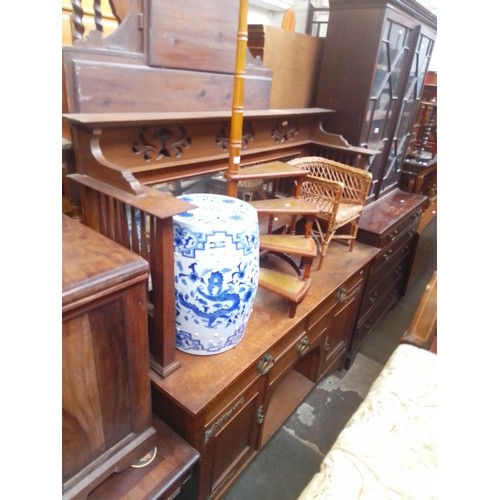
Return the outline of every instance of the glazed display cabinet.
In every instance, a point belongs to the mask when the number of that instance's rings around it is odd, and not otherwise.
[[[436,16],[413,0],[330,0],[330,16],[318,86],[316,105],[336,111],[324,126],[329,131],[342,134],[351,144],[381,151],[373,160],[369,168],[374,177],[368,201],[372,202],[397,187],[412,127],[424,87],[425,77],[435,42],[437,22]]]

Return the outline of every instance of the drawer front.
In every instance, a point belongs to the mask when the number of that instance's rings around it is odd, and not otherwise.
[[[366,268],[362,268],[347,280],[300,323],[277,345],[272,348],[259,362],[257,368],[258,372],[262,374],[268,374],[268,381],[270,388],[278,383],[295,364],[317,347],[324,344],[326,334],[332,354],[340,347],[346,351],[349,340],[348,336],[352,333],[355,314],[353,303],[357,304],[363,287],[365,277],[367,273]],[[350,310],[351,326],[348,332],[344,319],[340,322],[339,318],[348,317],[346,309]]]
[[[334,314],[338,314],[341,310],[345,308],[347,304],[356,299],[360,294],[362,290],[365,277],[367,271],[364,267],[354,275],[336,290],[334,294],[336,301],[333,311]]]
[[[329,297],[310,314],[307,319],[307,331],[309,336],[316,338],[326,330],[332,311],[339,301],[334,294]]]
[[[398,238],[404,233],[413,228],[416,228],[419,224],[422,213],[422,209],[418,209],[410,214],[401,221],[400,221],[386,234],[381,237],[379,247],[383,248],[390,244]]]
[[[401,259],[409,250],[413,239],[417,231],[417,226],[414,225],[403,232],[374,259],[368,280],[367,286],[370,287],[373,281],[380,279],[382,275],[386,274],[391,267],[393,267],[395,261]]]
[[[387,292],[387,290],[391,288],[404,277],[404,273],[406,266],[406,260],[404,260],[396,263],[394,267],[388,271],[384,278],[376,283],[377,286],[373,287],[364,294],[360,307],[359,313],[359,317],[363,317],[368,312],[370,308],[375,307],[379,300],[381,300]]]
[[[374,307],[365,316],[361,318],[357,325],[349,351],[351,353],[355,353],[378,322],[389,308],[398,301],[400,283],[398,283],[391,288],[389,292],[381,297]]]
[[[307,334],[306,324],[306,320],[303,320],[278,343],[261,357],[256,366],[257,373],[261,375],[267,375],[269,383],[271,383],[282,376],[289,366],[298,360],[309,350],[309,346],[311,342]]]

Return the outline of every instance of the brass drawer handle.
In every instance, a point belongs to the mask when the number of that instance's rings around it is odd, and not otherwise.
[[[306,335],[297,345],[297,352],[299,356],[300,357],[304,356],[309,349],[310,345],[309,339]]]
[[[383,257],[385,261],[389,260],[389,257],[390,259],[392,252],[393,254],[392,250],[390,250],[386,251],[383,255]]]
[[[374,323],[374,319],[372,318],[370,318],[364,325],[365,330],[369,330],[373,325]]]
[[[274,365],[275,364],[275,360],[270,352],[267,352],[261,359],[258,365],[257,369],[258,373],[263,375],[268,373]]]
[[[346,301],[345,300],[347,299],[347,291],[346,287],[342,286],[341,286],[337,292],[337,298],[341,304],[342,303]]]
[[[342,305],[344,303],[357,295],[361,288],[361,286],[359,283],[357,286],[348,293],[347,288],[343,286],[341,286],[337,292],[337,298]]]
[[[397,231],[399,230],[395,230],[389,234],[389,237],[392,242],[395,239],[399,232]]]
[[[327,335],[324,341],[324,351],[327,352],[329,351],[331,347],[329,343],[329,338]]]

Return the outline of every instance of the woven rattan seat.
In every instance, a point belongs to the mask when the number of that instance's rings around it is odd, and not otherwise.
[[[310,156],[290,160],[288,164],[301,167],[309,171],[309,174],[301,184],[300,191],[300,197],[311,203],[320,211],[316,218],[313,236],[321,250],[318,267],[320,269],[332,239],[347,241],[352,251],[357,234],[359,219],[363,211],[370,188],[372,176],[369,172],[321,157]],[[345,234],[338,234],[337,230],[345,226],[349,226],[349,232]]]

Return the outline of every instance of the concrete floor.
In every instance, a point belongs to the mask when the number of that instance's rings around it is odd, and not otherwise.
[[[295,500],[317,470],[325,454],[331,447],[337,436],[366,395],[372,383],[395,348],[407,328],[427,283],[437,268],[437,218],[434,218],[421,233],[413,268],[406,294],[393,309],[388,312],[365,342],[350,369],[340,378],[336,374],[327,375],[313,390],[279,430],[262,449],[257,456],[242,474],[225,497],[225,500]]]

